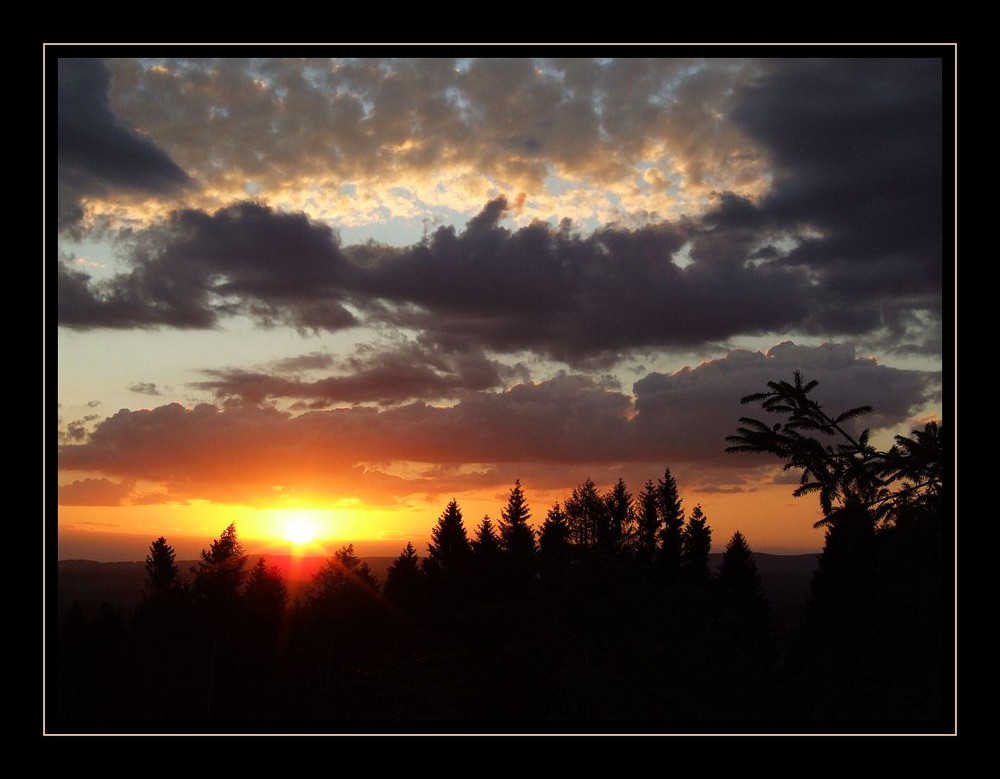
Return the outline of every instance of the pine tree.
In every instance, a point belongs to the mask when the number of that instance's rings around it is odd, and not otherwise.
[[[165,537],[161,536],[149,546],[149,553],[146,558],[146,586],[149,594],[154,595],[167,592],[179,586],[179,570],[175,562],[175,550],[166,541]]]
[[[657,492],[660,517],[660,539],[659,560],[669,579],[674,579],[679,574],[682,555],[682,530],[684,522],[684,513],[676,482],[669,468],[666,467],[664,477],[658,481]]]
[[[707,523],[707,518],[704,514],[700,505],[695,506],[682,534],[682,567],[688,580],[695,583],[703,583],[708,581],[710,577],[709,564],[709,555],[711,548],[711,529]]]
[[[348,601],[370,601],[379,590],[377,578],[372,573],[368,564],[360,560],[354,553],[353,544],[349,544],[336,551],[333,557],[328,559],[313,577],[307,597],[315,603],[333,605]]]
[[[581,548],[588,548],[594,546],[596,542],[599,528],[605,523],[606,507],[597,490],[593,481],[588,477],[585,482],[574,489],[570,497],[565,504],[565,512],[570,532],[570,539],[572,543]]]
[[[658,509],[658,493],[655,485],[651,480],[647,480],[639,497],[639,504],[637,520],[637,549],[642,558],[646,560],[653,560],[657,551],[657,541],[659,537],[661,528],[661,515]]]
[[[283,611],[287,601],[288,593],[281,570],[275,565],[268,566],[264,557],[261,557],[250,571],[243,594],[244,603],[251,614],[259,618],[268,618],[279,615]]]
[[[201,551],[201,561],[192,570],[195,575],[194,586],[195,591],[204,598],[215,601],[221,606],[223,602],[235,600],[238,596],[243,579],[246,556],[236,530],[235,523],[231,523],[221,535],[219,539],[211,542],[210,549]]]
[[[759,665],[768,661],[773,651],[772,619],[770,605],[764,589],[755,558],[744,536],[737,530],[726,547],[715,586],[723,626],[727,627],[737,648],[737,655],[750,663]]]
[[[565,513],[561,509],[560,504],[556,503],[548,512],[540,532],[539,543],[539,562],[542,578],[550,581],[560,576],[567,570],[572,552],[572,547],[570,543],[570,530]]]
[[[510,492],[507,505],[501,509],[501,519],[499,527],[501,556],[511,577],[520,586],[525,585],[532,579],[534,572],[535,538],[533,529],[527,524],[531,514],[519,478]]]
[[[465,576],[468,572],[472,553],[461,511],[456,500],[452,499],[447,506],[431,533],[432,541],[428,546],[429,555],[424,561],[424,567],[430,572],[435,571],[447,575]]]
[[[476,529],[475,536],[470,543],[474,563],[478,569],[486,569],[495,570],[501,553],[500,541],[493,526],[491,518],[486,514],[481,523]]]
[[[386,598],[411,615],[416,615],[423,601],[424,580],[420,569],[418,556],[412,544],[409,541],[401,553],[389,567],[386,574],[386,579],[383,589]]]
[[[605,496],[604,500],[606,508],[603,527],[603,531],[598,540],[598,545],[610,553],[619,554],[630,547],[633,534],[634,515],[632,495],[628,491],[623,479],[619,478],[617,482]]]

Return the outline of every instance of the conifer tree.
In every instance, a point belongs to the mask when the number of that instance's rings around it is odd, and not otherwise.
[[[231,523],[221,535],[219,539],[211,542],[209,549],[201,551],[201,561],[192,570],[195,575],[194,586],[195,591],[204,598],[216,601],[221,605],[223,601],[232,601],[237,597],[244,577],[244,567],[246,560],[244,549],[236,530],[235,523]]]
[[[490,517],[486,514],[481,523],[477,528],[474,537],[470,543],[472,550],[473,559],[477,568],[483,568],[494,569],[500,557],[501,551],[500,540],[497,535]]]
[[[767,661],[773,650],[772,619],[770,605],[764,589],[755,558],[744,536],[737,530],[726,547],[715,585],[722,623],[730,631],[731,639],[736,642],[738,656],[749,662],[759,664]]]
[[[623,479],[619,478],[617,482],[605,496],[604,500],[606,508],[602,533],[597,543],[609,553],[619,554],[630,547],[633,534],[634,513],[632,496],[628,491]]]
[[[588,477],[585,482],[574,489],[570,497],[565,504],[565,513],[570,531],[570,542],[582,548],[592,547],[596,543],[598,530],[605,522],[606,506],[598,493],[594,482]]]
[[[651,560],[655,557],[661,526],[661,515],[658,509],[658,493],[655,485],[651,480],[647,480],[639,497],[637,519],[637,538],[636,547],[639,554],[646,560]]]
[[[149,546],[149,553],[146,558],[146,587],[150,595],[167,592],[179,586],[179,570],[175,562],[175,550],[169,545],[164,537],[160,536]]]
[[[378,582],[369,565],[358,558],[354,552],[352,543],[336,551],[333,557],[329,558],[313,577],[307,597],[315,603],[332,605],[347,601],[358,602],[371,600],[378,591]]]
[[[674,579],[679,572],[682,556],[682,530],[684,522],[684,513],[676,482],[668,466],[665,470],[664,477],[658,481],[657,492],[660,517],[660,540],[659,559],[669,579]]]
[[[279,615],[283,611],[287,601],[288,591],[281,570],[276,566],[267,564],[264,557],[261,557],[250,571],[247,580],[243,595],[244,602],[251,614],[262,618]]]
[[[499,528],[501,554],[508,572],[519,584],[524,584],[532,578],[534,570],[535,540],[534,531],[528,524],[531,514],[519,478],[511,490],[507,504],[501,511],[501,518]]]
[[[711,548],[711,529],[707,523],[707,518],[704,514],[700,505],[695,506],[689,519],[683,530],[682,541],[682,567],[689,581],[696,582],[707,582],[710,576],[709,565],[709,556]]]
[[[419,564],[419,559],[412,543],[408,542],[402,552],[388,568],[383,591],[386,597],[402,609],[412,615],[417,611],[422,601],[424,581]]]
[[[421,563],[426,582],[429,607],[428,616],[432,622],[436,622],[438,628],[447,631],[456,626],[454,618],[471,600],[473,596],[471,589],[473,567],[472,550],[457,501],[453,499],[448,504],[431,533],[431,542],[428,546],[428,555]]]
[[[472,553],[461,511],[456,500],[452,499],[448,504],[431,533],[432,541],[428,546],[429,555],[424,561],[424,566],[429,572],[438,571],[446,575],[465,575],[468,571]]]
[[[565,571],[569,563],[572,552],[572,547],[570,543],[570,530],[566,516],[557,502],[548,512],[545,520],[541,528],[539,540],[539,563],[543,579],[552,580]]]

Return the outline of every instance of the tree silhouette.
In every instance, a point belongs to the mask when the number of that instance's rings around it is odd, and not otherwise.
[[[585,482],[574,489],[570,497],[565,503],[565,513],[570,531],[570,542],[581,548],[590,548],[597,542],[598,530],[605,522],[606,506],[598,493],[594,482],[588,477]]]
[[[664,477],[658,481],[657,487],[658,507],[660,515],[660,537],[659,560],[664,571],[669,579],[675,579],[680,571],[682,555],[682,530],[684,522],[684,513],[675,478],[674,478],[668,466],[665,470]]]
[[[689,519],[682,532],[682,567],[688,580],[695,583],[704,583],[708,581],[710,574],[708,561],[711,548],[711,529],[707,523],[707,518],[704,514],[700,504],[695,506]]]
[[[728,543],[724,552],[717,579],[716,588],[718,599],[724,618],[732,625],[748,644],[762,648],[771,628],[771,610],[752,550],[741,532],[736,531]]]
[[[832,416],[809,395],[818,385],[795,372],[792,382],[768,382],[768,392],[745,396],[741,403],[759,402],[765,411],[783,416],[785,421],[772,425],[744,416],[726,451],[772,454],[784,461],[783,469],[801,471],[796,496],[817,492],[824,517],[815,524],[827,529],[804,618],[802,649],[796,663],[801,683],[816,687],[809,716],[829,718],[911,717],[926,718],[941,716],[945,695],[944,584],[941,548],[946,542],[943,520],[943,450],[939,424],[931,422],[910,437],[898,436],[889,451],[879,451],[870,442],[869,430],[853,433],[852,422],[872,409],[863,405]]]
[[[230,661],[236,651],[233,645],[233,637],[236,627],[241,584],[243,580],[246,556],[233,522],[208,549],[201,552],[201,560],[192,570],[195,575],[192,588],[197,598],[204,630],[211,636],[210,650],[207,659],[207,678],[205,682],[205,718],[211,720],[216,716],[219,704],[224,708],[232,702],[231,692],[236,682],[233,677],[234,666]]]
[[[572,553],[572,547],[570,543],[570,528],[568,524],[566,515],[562,510],[559,503],[555,503],[548,512],[540,531],[539,540],[539,562],[540,570],[543,580],[551,581],[559,577],[566,572]]]
[[[386,573],[386,579],[383,589],[386,598],[394,603],[411,616],[417,616],[423,604],[424,586],[423,576],[420,570],[418,554],[409,541],[400,554],[389,567]]]
[[[646,562],[654,559],[657,549],[657,542],[661,528],[661,515],[658,509],[658,492],[652,480],[647,480],[638,501],[636,551]]]
[[[367,563],[360,560],[354,553],[353,544],[349,544],[336,551],[313,576],[307,597],[316,604],[337,604],[350,599],[369,601],[378,590],[378,582]]]
[[[275,565],[268,566],[265,559],[261,556],[249,573],[243,594],[244,602],[251,614],[260,618],[269,618],[280,615],[286,605],[288,593],[281,570]]]
[[[486,514],[476,530],[475,536],[470,543],[476,566],[489,567],[496,566],[501,550],[499,539],[490,517]]]
[[[431,617],[443,625],[450,622],[452,618],[469,600],[471,596],[469,589],[472,571],[472,550],[457,501],[453,499],[448,504],[431,533],[432,540],[428,547],[428,556],[422,561],[422,569],[426,577],[429,598],[433,607]]]
[[[603,526],[599,528],[598,539],[598,546],[613,554],[619,554],[629,548],[633,532],[634,515],[632,495],[628,491],[623,479],[619,478],[616,484],[609,490],[604,499],[606,509]]]
[[[870,430],[864,429],[856,437],[846,430],[848,422],[873,411],[870,406],[858,406],[831,417],[809,394],[819,384],[816,380],[805,382],[797,370],[792,381],[768,382],[769,391],[741,397],[742,405],[759,402],[764,411],[785,416],[786,422],[772,425],[752,418],[742,417],[736,434],[726,437],[731,444],[725,451],[771,454],[784,461],[783,470],[801,470],[800,485],[793,493],[796,497],[817,491],[825,518],[816,524],[824,524],[834,517],[836,509],[854,505],[873,508],[889,497],[883,477],[885,454],[877,451],[870,443]],[[823,442],[839,439],[836,445]]]
[[[499,526],[501,556],[506,566],[506,570],[513,582],[515,587],[520,588],[528,585],[533,577],[534,569],[535,541],[534,531],[528,524],[531,514],[519,478],[511,490],[506,506],[501,509],[501,518]]]
[[[149,594],[154,595],[167,592],[179,586],[179,570],[175,562],[175,550],[169,545],[164,537],[160,536],[149,546],[149,553],[146,558],[146,586]]]
[[[231,523],[221,535],[219,539],[211,542],[209,549],[201,551],[201,561],[192,570],[195,575],[194,584],[195,592],[204,598],[221,603],[234,601],[238,595],[244,576],[244,566],[247,558],[236,530],[235,523]]]
[[[429,555],[424,561],[424,568],[429,572],[450,575],[463,576],[468,573],[472,553],[461,511],[456,500],[454,499],[448,504],[431,533],[432,542],[428,546]]]

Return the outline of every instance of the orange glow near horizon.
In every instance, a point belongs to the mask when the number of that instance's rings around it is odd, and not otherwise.
[[[58,507],[59,559],[143,560],[150,543],[161,535],[176,548],[180,559],[195,559],[230,523],[234,523],[248,553],[306,558],[332,556],[338,549],[353,543],[356,555],[396,556],[410,541],[421,557],[425,556],[432,529],[452,496],[449,492],[376,507],[349,500],[323,507],[305,505],[258,508],[201,501],[152,505],[118,506],[62,506]],[[754,491],[734,493],[706,492],[680,485],[686,514],[700,502],[712,529],[712,552],[722,552],[735,530],[740,530],[755,551],[785,554],[821,551],[825,532],[812,526],[820,514],[817,502],[809,497],[793,499],[791,484],[760,483]],[[486,513],[497,521],[509,488],[497,487],[456,494],[470,538]],[[565,500],[571,489],[536,488],[526,480],[525,489],[532,515],[531,525],[539,529],[552,502]],[[611,483],[598,485],[602,492]]]

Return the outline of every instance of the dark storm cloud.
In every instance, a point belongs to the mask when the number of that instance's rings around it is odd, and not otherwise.
[[[608,227],[582,238],[565,225],[558,231],[541,222],[511,232],[498,224],[508,204],[502,197],[490,202],[461,234],[442,226],[422,244],[371,263],[362,279],[363,291],[374,299],[418,306],[372,312],[396,324],[422,329],[435,339],[461,332],[490,347],[502,351],[531,350],[572,363],[603,356],[611,358],[636,347],[690,345],[748,332],[758,332],[792,326],[804,316],[804,301],[809,292],[805,274],[797,269],[746,266],[742,261],[753,237],[741,228],[712,227],[711,231],[691,222],[663,223],[633,230]],[[673,263],[674,255],[690,240],[696,262],[684,269]]]
[[[420,330],[435,344],[467,345],[469,341],[500,351],[530,350],[574,363],[596,358],[608,358],[642,346],[679,346],[793,326],[806,315],[810,289],[802,269],[744,263],[756,236],[739,220],[730,228],[723,217],[735,207],[725,200],[704,227],[690,221],[657,224],[634,230],[607,227],[583,238],[565,222],[558,230],[539,222],[512,232],[498,224],[509,204],[501,197],[489,202],[461,233],[442,226],[420,244],[404,249],[367,245],[342,251],[333,232],[299,214],[283,214],[254,203],[241,203],[210,215],[190,210],[175,213],[167,223],[127,237],[133,270],[102,284],[90,284],[86,275],[60,264],[60,319],[71,327],[171,325],[200,328],[216,324],[223,313],[245,313],[265,325],[289,324],[303,330],[334,330],[357,323],[345,302],[364,312],[368,323],[384,322]],[[673,263],[673,256],[689,241],[694,262],[684,269]]]
[[[810,227],[819,237],[806,238],[783,262],[809,267],[818,282],[817,308],[808,321],[816,331],[858,332],[870,329],[879,317],[891,328],[899,311],[917,307],[940,312],[942,279],[944,114],[941,59],[892,59],[780,60],[767,64],[766,73],[756,84],[739,90],[731,118],[771,152],[775,185],[759,206],[769,219],[793,229]]]
[[[89,276],[59,261],[57,282],[60,325],[81,329],[96,327],[152,327],[162,325],[183,328],[206,328],[215,326],[220,316],[243,313],[266,325],[289,325],[303,330],[314,329],[334,330],[354,324],[354,317],[339,301],[353,271],[341,254],[336,235],[329,227],[311,222],[302,214],[281,214],[261,205],[245,202],[208,214],[190,209],[174,212],[166,222],[144,230],[123,233],[120,241],[129,258],[131,269],[108,280],[92,284]]]
[[[157,388],[156,383],[144,382],[139,382],[127,388],[132,392],[153,396],[156,396],[161,394]]]
[[[307,381],[274,374],[236,370],[205,370],[212,380],[192,383],[195,387],[211,391],[220,399],[236,399],[245,403],[260,403],[270,399],[297,399],[318,404],[353,403],[372,403],[393,404],[415,399],[431,400],[448,398],[468,392],[495,388],[514,377],[525,378],[524,371],[487,358],[480,349],[456,350],[418,343],[411,343],[384,350],[362,346],[357,353],[336,366],[347,373]],[[281,371],[297,368],[332,367],[334,360],[327,355],[306,355],[279,362],[276,367]]]
[[[768,380],[790,379],[795,368],[820,381],[814,396],[826,406],[874,405],[876,412],[864,421],[873,428],[902,425],[936,389],[938,374],[889,368],[855,356],[853,349],[843,346],[801,347],[787,342],[765,353],[738,352],[671,375],[651,374],[634,385],[635,400],[581,375],[563,375],[545,382],[521,384],[503,392],[477,392],[446,409],[417,402],[384,410],[361,407],[292,415],[266,407],[239,405],[222,410],[208,403],[188,410],[177,403],[141,411],[121,411],[97,425],[87,442],[60,447],[60,467],[101,473],[111,478],[163,482],[170,493],[190,498],[255,493],[260,501],[273,494],[273,486],[330,491],[332,483],[350,490],[359,473],[370,473],[372,486],[381,468],[373,464],[406,461],[449,465],[503,463],[546,468],[576,464],[599,474],[627,463],[693,464],[717,471],[773,464],[724,454],[725,436],[734,432],[740,416],[749,415],[738,398],[765,389]],[[425,478],[391,479],[382,486],[401,496],[429,489]],[[715,474],[712,481],[727,488],[742,486]],[[481,484],[491,469],[470,475],[470,484]]]
[[[167,194],[177,192],[192,183],[186,173],[157,145],[141,135],[114,113],[109,98],[112,75],[106,64],[98,59],[65,59],[58,59],[57,131],[59,222],[61,227],[69,226],[83,215],[80,198],[90,195],[102,195],[110,191]]]

